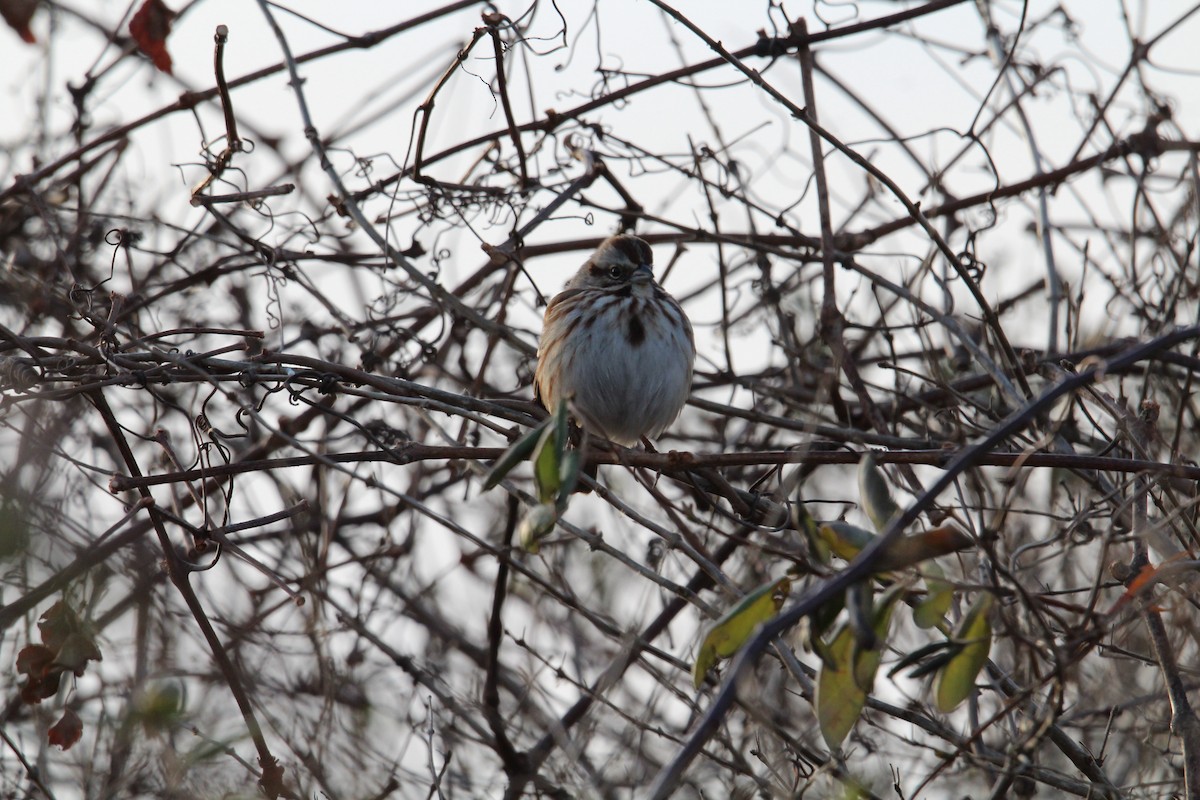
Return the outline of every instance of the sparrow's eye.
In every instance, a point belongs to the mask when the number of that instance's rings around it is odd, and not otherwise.
[[[618,280],[622,277],[623,273],[621,267],[613,265],[609,268],[608,273],[609,277],[614,280]]]

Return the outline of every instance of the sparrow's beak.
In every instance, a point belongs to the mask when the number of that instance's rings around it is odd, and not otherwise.
[[[647,264],[639,264],[629,277],[632,282],[645,283],[651,283],[654,279],[652,268]]]

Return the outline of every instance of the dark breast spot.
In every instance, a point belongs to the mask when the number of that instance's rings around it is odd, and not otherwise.
[[[647,322],[652,325],[657,324],[659,316],[663,313],[660,309],[662,304],[653,302],[646,302],[641,305],[641,311],[645,314]]]
[[[638,314],[631,314],[629,318],[628,329],[628,340],[633,347],[638,347],[645,341],[646,335],[646,330]]]
[[[631,298],[633,289],[632,284],[626,283],[618,289],[611,295],[620,298]]]

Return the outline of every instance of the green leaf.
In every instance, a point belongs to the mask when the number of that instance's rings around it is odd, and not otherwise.
[[[821,563],[829,564],[831,555],[829,547],[822,539],[819,530],[819,525],[806,508],[799,487],[795,493],[794,499],[789,508],[790,526],[805,537],[815,558]]]
[[[565,511],[571,495],[577,485],[581,469],[581,455],[579,450],[571,449],[564,453],[561,461],[559,479],[560,486],[556,505],[560,513]]]
[[[892,498],[891,492],[883,473],[878,467],[873,454],[867,451],[859,462],[858,475],[858,483],[860,495],[860,505],[878,532],[885,531],[890,521],[901,511]]]
[[[699,688],[708,672],[720,658],[732,656],[754,633],[759,625],[773,617],[779,610],[790,591],[791,583],[789,578],[785,577],[776,581],[765,584],[747,595],[708,629],[697,651],[693,671],[694,687]]]
[[[809,617],[809,636],[814,649],[817,649],[822,636],[834,623],[845,606],[846,598],[846,593],[842,591],[814,611]]]
[[[715,646],[706,640],[701,643],[697,651],[693,667],[693,680],[694,688],[699,689],[708,673],[718,660]]]
[[[943,620],[953,601],[954,593],[954,586],[943,578],[944,572],[936,562],[930,560],[921,567],[925,575],[924,581],[926,589],[924,598],[915,605],[913,611],[913,620],[918,627],[927,629],[936,627]]]
[[[957,707],[974,689],[975,679],[986,662],[990,650],[992,631],[989,615],[993,602],[992,595],[985,592],[978,595],[971,607],[961,620],[952,638],[953,643],[961,649],[951,657],[938,674],[935,683],[936,704],[940,711],[948,712]]]
[[[565,400],[560,400],[552,416],[553,424],[555,431],[556,452],[560,460],[568,442],[569,416],[567,405]]]
[[[132,718],[146,727],[148,731],[167,730],[184,718],[186,704],[186,693],[184,684],[174,680],[164,679],[150,682],[135,694],[131,712]]]
[[[831,643],[827,647],[828,659],[823,662],[817,681],[814,705],[822,736],[831,750],[837,750],[861,714],[868,693],[862,689],[857,678],[852,652],[855,642],[854,632],[850,626],[843,623],[838,628]]]
[[[554,414],[545,428],[533,456],[534,466],[534,475],[540,501],[544,503],[555,503],[565,510],[566,502],[574,483],[564,491],[564,477],[570,474],[571,470],[566,459],[568,432],[568,415],[566,403],[561,400]],[[578,466],[574,470],[574,480],[578,479]]]
[[[874,646],[860,649],[856,647],[853,666],[856,683],[865,692],[869,694],[872,689],[875,676],[881,663],[894,609],[905,592],[905,585],[897,583],[889,587],[874,605],[873,632]]]
[[[808,511],[802,500],[799,499],[799,493],[797,492],[797,500],[791,505],[791,524],[795,530],[808,534],[809,536],[816,537],[818,532],[818,524]]]
[[[814,703],[822,735],[831,750],[838,749],[859,717],[871,690],[882,659],[894,609],[905,592],[905,585],[897,583],[890,587],[872,606],[872,621],[873,647],[863,647],[861,637],[849,622],[839,625],[831,642],[823,647],[823,662],[818,678]]]
[[[557,426],[549,424],[544,431],[533,457],[535,482],[539,500],[543,503],[552,503],[557,499],[560,482],[561,450],[557,436]]]
[[[515,466],[529,458],[540,439],[546,426],[551,423],[546,421],[532,429],[520,438],[501,455],[487,475],[483,484],[483,490],[487,491],[495,487]]]

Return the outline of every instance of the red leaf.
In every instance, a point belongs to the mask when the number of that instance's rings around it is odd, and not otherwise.
[[[177,15],[160,0],[145,0],[130,22],[129,27],[130,34],[143,53],[148,56],[157,68],[165,73],[172,74],[172,60],[166,48],[166,38],[170,35],[172,23]]]
[[[79,630],[81,626],[78,617],[72,608],[60,600],[44,612],[39,619],[38,626],[43,643],[52,650],[59,650],[68,637]]]
[[[19,673],[27,675],[32,679],[39,680],[47,673],[55,658],[55,652],[49,648],[41,645],[27,645],[18,653],[16,661],[16,668]]]
[[[31,706],[57,694],[64,670],[69,670],[77,676],[83,676],[88,660],[103,660],[99,649],[88,628],[67,603],[59,601],[46,610],[39,619],[38,625],[43,645],[28,645],[20,650],[16,659],[16,671],[29,677],[19,692],[23,701]]]
[[[48,730],[48,740],[50,744],[59,746],[65,751],[78,742],[82,734],[82,721],[74,711],[67,709],[60,720]]]
[[[36,38],[29,27],[29,22],[37,7],[39,0],[0,0],[0,15],[8,25],[16,31],[26,43],[36,43]]]
[[[61,670],[52,669],[42,677],[30,676],[29,681],[21,687],[20,694],[23,702],[29,705],[37,704],[46,699],[56,695],[60,686],[62,674]]]
[[[18,654],[16,660],[17,673],[26,675],[27,679],[20,691],[22,701],[30,706],[56,694],[61,676],[61,669],[55,668],[53,664],[55,652],[43,645],[26,645]]]

